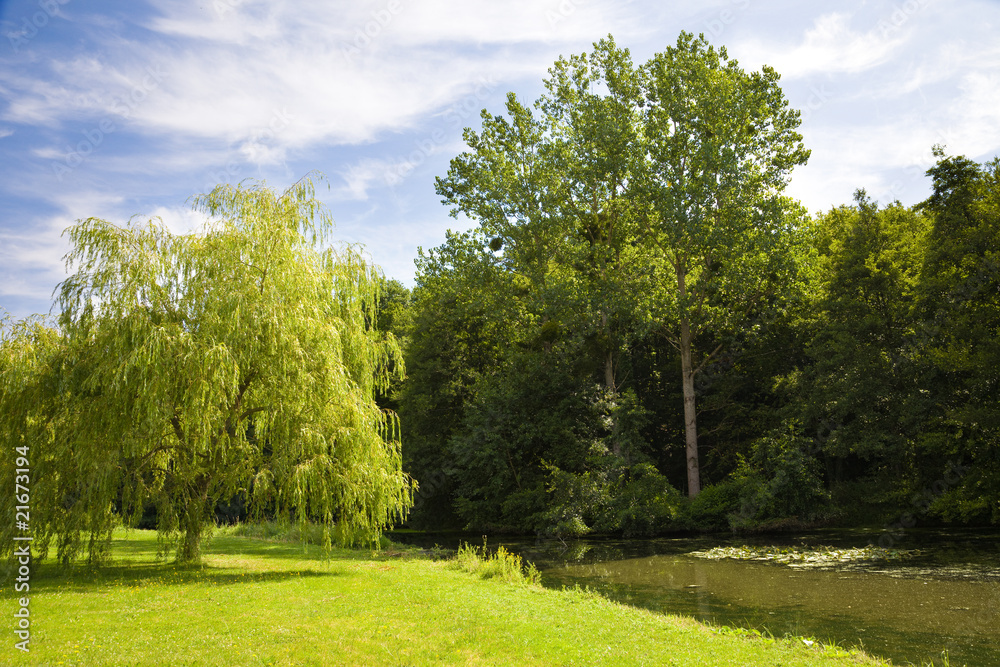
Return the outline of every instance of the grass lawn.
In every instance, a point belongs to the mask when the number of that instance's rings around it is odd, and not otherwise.
[[[710,629],[693,621],[623,606],[581,591],[558,591],[478,577],[445,562],[366,551],[337,551],[326,561],[317,547],[222,535],[208,545],[201,567],[182,567],[156,560],[156,533],[133,530],[114,543],[115,564],[98,572],[61,572],[53,565],[33,562],[30,584],[31,641],[29,654],[14,648],[14,611],[20,607],[8,579],[0,603],[0,614],[6,621],[0,664],[69,665],[427,665],[450,664],[497,665],[830,665],[888,664],[834,648],[808,647],[800,640],[757,637]]]

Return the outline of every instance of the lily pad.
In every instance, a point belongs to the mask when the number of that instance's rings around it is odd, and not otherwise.
[[[892,562],[910,559],[920,554],[920,550],[889,549],[872,546],[856,548],[837,548],[829,546],[809,547],[747,546],[737,547],[718,547],[707,550],[690,552],[691,556],[709,559],[729,559],[772,562],[801,567],[815,566],[816,567],[855,563]]]

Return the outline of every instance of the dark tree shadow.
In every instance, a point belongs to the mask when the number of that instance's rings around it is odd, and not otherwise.
[[[371,560],[372,551],[335,549],[328,555],[317,545],[272,541],[230,536],[218,536],[203,546],[203,562],[196,564],[177,564],[171,556],[158,558],[159,546],[155,539],[113,539],[111,545],[112,561],[100,566],[89,566],[80,561],[65,567],[50,557],[42,562],[33,557],[29,582],[31,594],[48,591],[81,592],[104,586],[135,586],[151,583],[158,585],[184,585],[194,583],[221,585],[249,584],[290,580],[296,578],[342,576],[324,566],[332,560]],[[213,555],[237,558],[244,556],[255,560],[255,566],[241,571],[238,566],[213,564]],[[3,568],[10,571],[4,580],[0,599],[16,598],[25,594],[15,592],[12,582],[16,568]]]

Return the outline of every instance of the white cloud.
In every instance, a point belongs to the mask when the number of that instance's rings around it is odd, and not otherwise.
[[[157,206],[146,217],[151,220],[158,219],[171,234],[178,235],[201,231],[209,220],[208,216],[189,207],[175,207]]]
[[[63,258],[69,248],[68,240],[61,236],[63,230],[73,222],[67,216],[58,216],[19,231],[0,231],[0,297],[19,297],[47,301],[51,299],[53,287],[66,277]]]
[[[161,15],[145,23],[157,36],[141,42],[118,39],[102,53],[52,61],[51,77],[41,80],[0,74],[0,82],[16,92],[4,117],[17,122],[53,125],[66,118],[87,114],[106,117],[146,132],[221,139],[240,146],[248,162],[270,164],[285,160],[287,150],[323,142],[331,144],[357,144],[372,141],[381,133],[410,127],[422,115],[445,107],[486,74],[508,79],[530,71],[542,72],[552,58],[536,56],[539,47],[599,36],[621,24],[613,7],[579,0],[453,3],[442,0],[390,0],[375,4],[302,2],[288,5],[234,0],[160,3]],[[265,146],[253,137],[271,126],[278,114],[291,117]]]
[[[344,184],[334,189],[333,196],[334,201],[356,200],[363,201],[368,199],[368,190],[373,187],[383,187],[388,184],[398,165],[388,160],[381,159],[365,158],[338,172]]]
[[[1000,73],[979,71],[970,73],[963,77],[959,86],[962,95],[951,104],[951,115],[956,121],[954,131],[954,143],[949,146],[949,152],[958,153],[974,156],[984,153],[994,156],[1000,151]]]
[[[873,68],[886,62],[906,41],[910,31],[901,29],[887,34],[875,24],[862,33],[851,29],[851,14],[836,12],[819,16],[804,34],[800,43],[790,47],[775,48],[774,44],[755,39],[739,46],[740,59],[755,63],[765,63],[773,67],[785,78],[800,78],[818,74],[845,73],[857,74]]]

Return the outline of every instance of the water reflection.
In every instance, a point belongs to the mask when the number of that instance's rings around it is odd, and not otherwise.
[[[730,560],[708,561],[683,555],[661,555],[585,564],[566,563],[542,569],[546,585],[587,584],[616,599],[665,612],[688,615],[708,622],[765,629],[778,636],[788,633],[833,640],[842,645],[863,645],[873,652],[902,662],[928,660],[949,649],[953,664],[998,664],[1000,625],[996,612],[1000,583],[949,579],[934,579],[887,576],[881,572],[797,570],[779,565]]]

